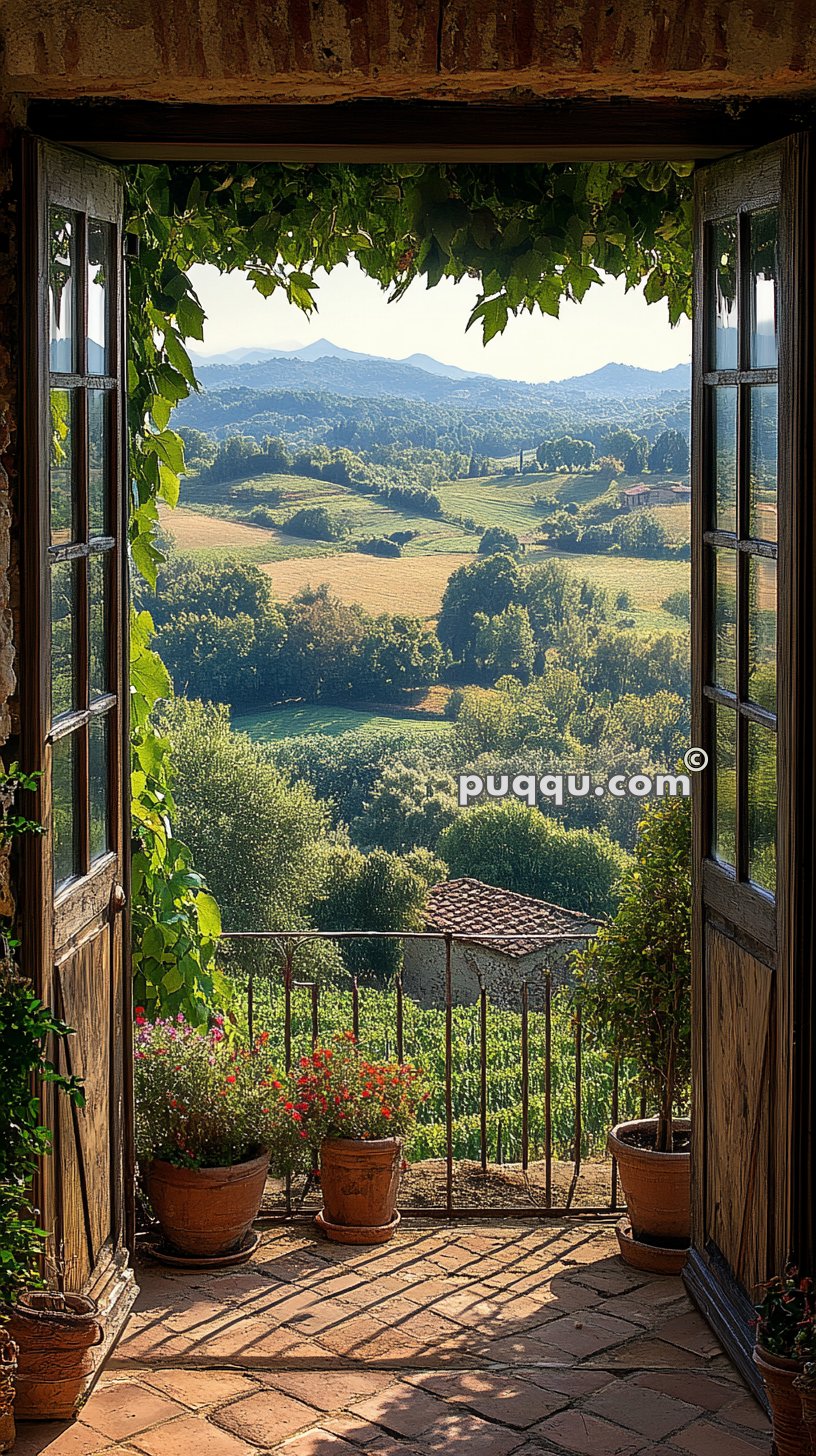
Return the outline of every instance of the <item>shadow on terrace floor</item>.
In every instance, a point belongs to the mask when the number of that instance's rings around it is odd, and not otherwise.
[[[462,1226],[404,1224],[393,1243],[373,1249],[345,1248],[321,1241],[308,1225],[267,1230],[252,1263],[231,1273],[178,1274],[144,1262],[139,1271],[142,1290],[131,1324],[79,1420],[71,1426],[21,1426],[17,1456],[92,1456],[253,1456],[259,1452],[312,1456],[528,1456],[543,1452],[592,1456],[757,1456],[770,1450],[767,1423],[674,1278],[654,1279],[627,1269],[618,1259],[613,1227],[595,1222],[566,1225],[484,1222]]]

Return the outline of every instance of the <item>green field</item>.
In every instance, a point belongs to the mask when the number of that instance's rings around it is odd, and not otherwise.
[[[162,523],[183,551],[205,558],[232,556],[269,568],[275,596],[284,601],[305,585],[325,581],[342,600],[356,602],[375,612],[403,607],[431,620],[437,614],[446,580],[459,563],[478,550],[478,534],[460,523],[466,517],[479,527],[502,526],[515,532],[526,546],[528,563],[544,558],[550,551],[536,542],[545,517],[535,499],[545,496],[581,505],[605,494],[609,486],[594,474],[534,473],[527,475],[499,475],[450,481],[434,487],[450,520],[423,517],[342,486],[302,476],[272,474],[252,479],[253,501],[243,501],[235,495],[236,486],[222,483],[198,488],[194,477],[185,489],[185,509],[162,512]],[[589,554],[559,553],[574,572],[606,587],[613,598],[626,589],[633,601],[632,617],[636,630],[688,633],[688,623],[661,610],[661,601],[671,592],[689,585],[689,563]],[[348,530],[339,541],[327,542],[292,536],[280,528],[304,505],[325,506]],[[403,548],[402,558],[384,559],[356,552],[356,543],[367,537],[389,535],[396,530],[414,530],[419,534]],[[675,541],[687,536],[687,508],[674,506],[655,510]],[[274,525],[258,526],[247,521],[253,504],[262,504],[264,490],[284,493],[282,501],[269,507]]]
[[[632,617],[637,627],[644,631],[676,632],[687,636],[690,630],[688,622],[662,610],[660,603],[673,591],[690,587],[690,563],[617,556],[548,552],[547,555],[559,555],[580,576],[585,577],[607,589],[613,604],[618,592],[628,591],[633,603]]]
[[[236,715],[233,719],[233,726],[237,731],[244,732],[257,741],[270,741],[296,736],[316,734],[335,736],[350,731],[364,731],[374,733],[390,730],[410,728],[412,732],[435,734],[449,732],[449,725],[446,721],[413,715],[390,715],[349,708],[314,705],[276,707],[256,713]]]
[[[279,504],[273,499],[268,505],[270,524],[282,529],[295,512],[305,506],[323,507],[346,527],[346,533],[338,542],[300,541],[318,555],[321,549],[353,550],[356,541],[374,536],[387,536],[398,530],[415,530],[420,534],[408,547],[413,552],[460,549],[474,551],[478,545],[477,536],[458,525],[411,512],[345,486],[308,477],[288,474],[267,474],[243,483],[252,487],[253,500],[243,500],[234,494],[240,483],[198,486],[193,477],[185,494],[185,505],[229,521],[245,522],[254,505],[265,505],[264,492],[283,495]]]

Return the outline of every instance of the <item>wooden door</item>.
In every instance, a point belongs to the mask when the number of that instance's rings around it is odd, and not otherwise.
[[[112,1309],[125,1303],[133,1280],[128,1271],[133,1175],[130,1075],[130,983],[126,905],[128,848],[126,491],[124,445],[122,184],[115,168],[32,141],[23,155],[23,291],[26,323],[21,376],[25,430],[22,455],[21,524],[21,758],[26,768],[41,770],[38,816],[44,833],[30,846],[21,884],[24,962],[43,997],[76,1032],[58,1049],[62,1069],[83,1078],[87,1105],[79,1111],[62,1098],[48,1103],[54,1155],[44,1161],[39,1192],[45,1227],[51,1232],[48,1275],[64,1289],[90,1291]]]
[[[807,1068],[804,1011],[812,974],[809,943],[812,914],[813,605],[811,324],[813,251],[809,138],[801,136],[700,170],[696,188],[695,329],[693,376],[692,636],[694,736],[711,761],[698,780],[695,825],[693,1249],[687,1272],[688,1285],[750,1380],[751,1298],[758,1283],[780,1268],[789,1250],[805,1253],[813,1235],[802,1216],[803,1162],[792,1154],[802,1119],[796,1091]]]

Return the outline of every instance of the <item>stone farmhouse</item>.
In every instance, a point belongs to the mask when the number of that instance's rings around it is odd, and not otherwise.
[[[505,1009],[520,1010],[523,983],[527,981],[534,1002],[541,999],[548,972],[554,985],[564,984],[568,975],[568,959],[572,950],[596,933],[599,922],[586,915],[467,877],[436,884],[429,893],[424,930],[454,936],[451,955],[451,984],[454,1005],[474,1004],[484,984],[491,1005]],[[424,1007],[445,1005],[445,945],[443,939],[406,941],[403,981],[405,992]]]

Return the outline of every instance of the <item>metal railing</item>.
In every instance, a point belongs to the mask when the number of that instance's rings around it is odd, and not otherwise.
[[[565,984],[555,986],[552,965],[534,964],[516,985],[521,1093],[520,1128],[512,1142],[521,1154],[512,1166],[522,1174],[516,1201],[460,1202],[456,1196],[456,1167],[475,1161],[486,1184],[491,1174],[500,1187],[506,1166],[498,1148],[496,1161],[489,1157],[489,1020],[512,1013],[510,1005],[491,1005],[486,973],[474,952],[535,940],[537,950],[572,942],[585,945],[589,934],[487,933],[458,936],[451,932],[299,931],[229,931],[221,935],[236,961],[234,976],[244,980],[249,1038],[252,1044],[261,1028],[260,986],[279,1017],[282,1003],[282,1055],[287,1073],[302,1050],[296,1047],[294,1008],[297,995],[308,997],[304,1037],[313,1050],[321,1042],[321,1005],[328,993],[344,990],[335,975],[328,986],[314,978],[297,978],[297,962],[304,949],[319,942],[341,948],[349,942],[430,942],[442,946],[442,1004],[429,1008],[426,1000],[413,1002],[419,1009],[443,1011],[444,1083],[444,1179],[439,1202],[400,1201],[401,1215],[431,1218],[524,1217],[577,1218],[610,1216],[619,1213],[617,1169],[613,1158],[593,1162],[593,1186],[597,1189],[602,1175],[609,1193],[603,1202],[579,1197],[584,1162],[584,1037],[580,1005],[569,1008],[571,1080],[568,1087],[554,1079],[553,1048],[555,1002]],[[479,1160],[464,1160],[455,1156],[454,1016],[457,1005],[469,1005],[475,1012],[474,1041],[478,1043]],[[557,1196],[554,1174],[566,1161],[555,1156],[554,1107],[558,1092],[568,1092],[572,1106],[570,1177],[563,1199]],[[388,983],[377,982],[369,988],[394,997],[394,1053],[398,1062],[413,1057],[406,1045],[406,1003],[415,1000],[405,992],[401,968]],[[308,1211],[304,1205],[312,1189],[310,1178],[296,1197],[292,1178],[286,1177],[279,1206],[263,1210],[267,1218],[292,1218]],[[350,1028],[365,1046],[366,1030],[360,1009],[370,985],[348,970],[346,990],[350,998]],[[474,977],[473,998],[457,1004],[454,985],[454,951],[463,949],[458,969],[465,968]],[[608,1102],[608,1126],[616,1125],[621,1115],[621,1068],[613,1059]],[[531,1100],[540,1100],[543,1117],[543,1155],[536,1159],[531,1139]],[[250,969],[241,971],[242,952],[252,947]],[[535,1184],[529,1177],[533,1163],[544,1180]],[[631,1084],[627,1083],[629,1110],[634,1113]],[[536,1017],[536,1036],[531,1036],[531,1018]],[[532,1070],[537,1061],[539,1073],[534,1086]]]

